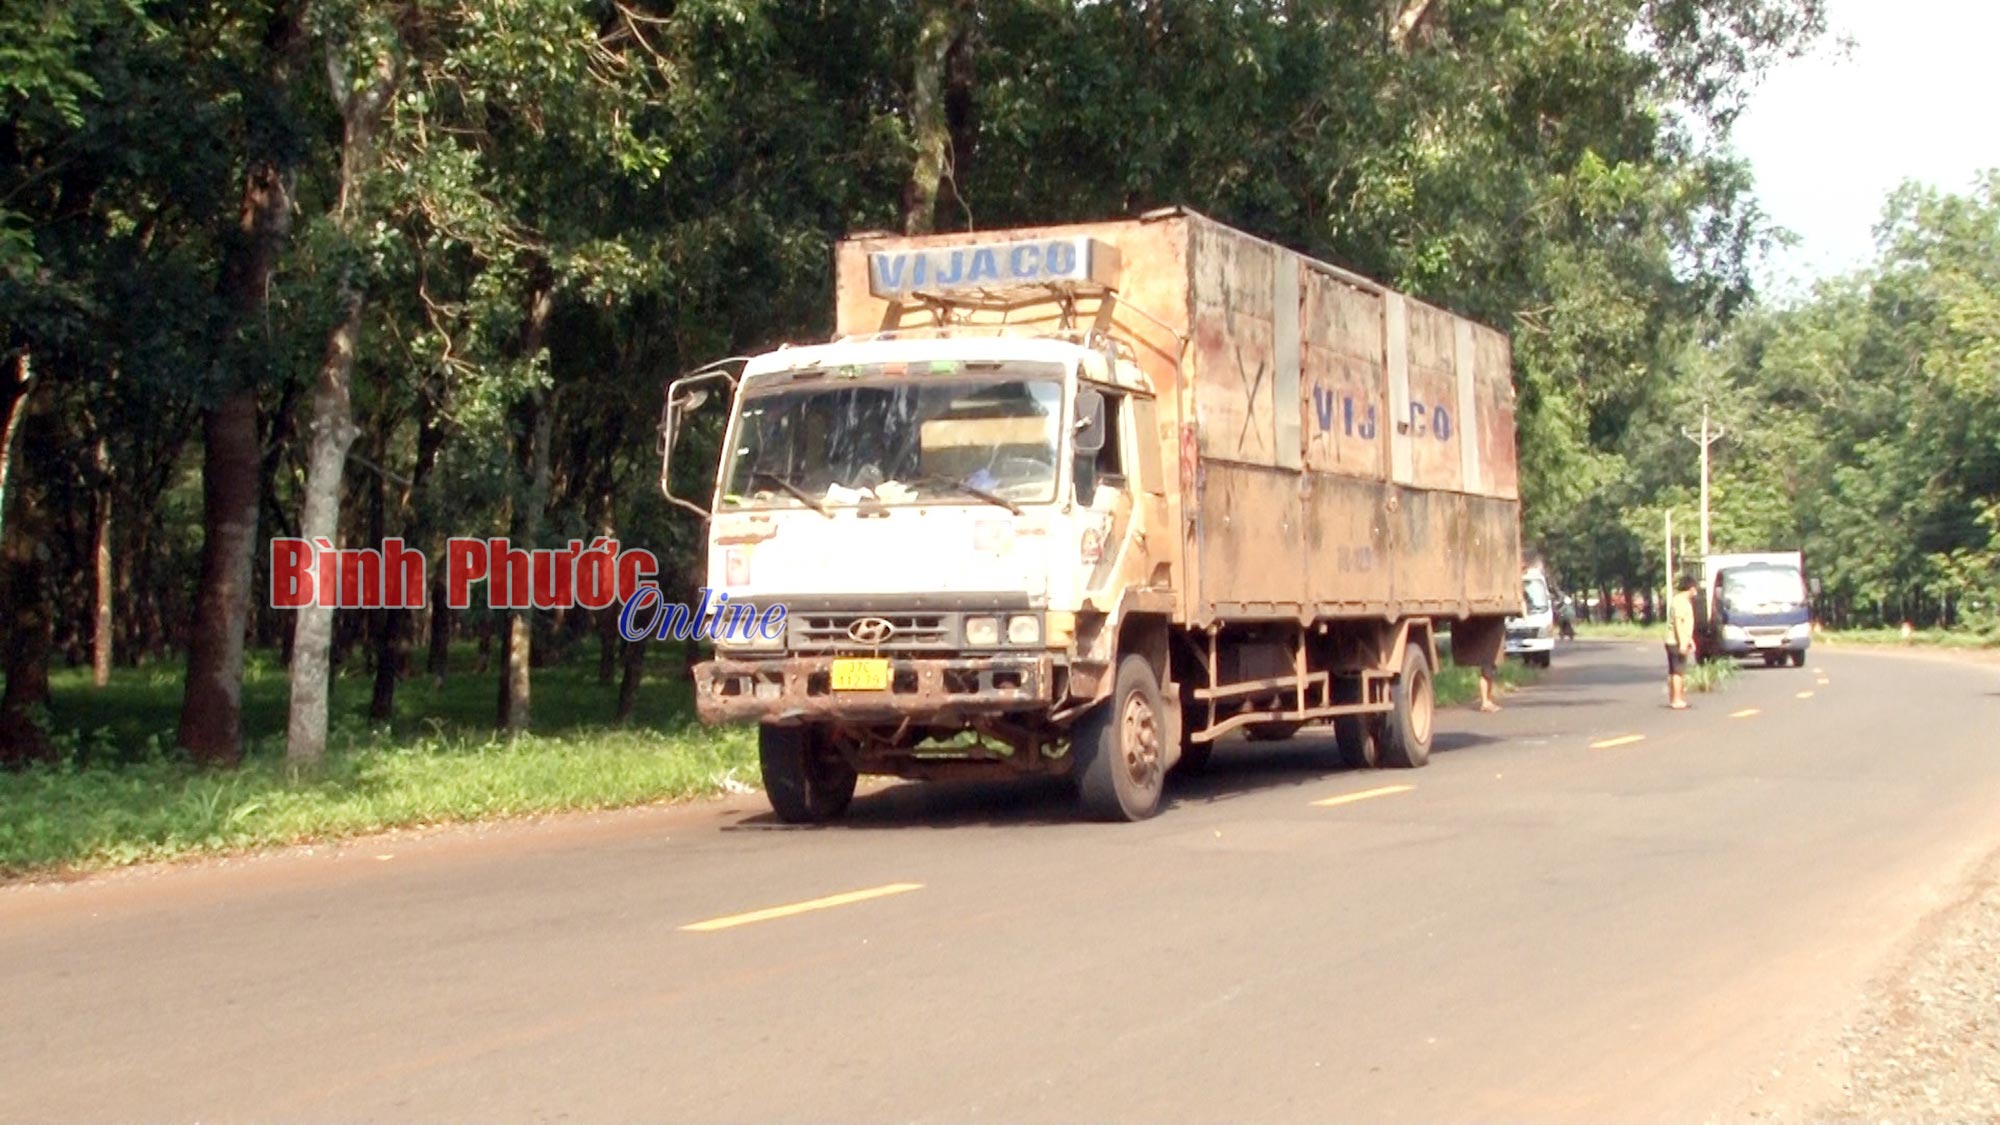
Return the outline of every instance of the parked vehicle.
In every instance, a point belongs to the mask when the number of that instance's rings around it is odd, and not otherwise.
[[[1795,551],[1709,555],[1703,562],[1703,584],[1699,593],[1697,647],[1703,659],[1756,657],[1775,667],[1789,660],[1794,667],[1803,667],[1811,641],[1811,617],[1802,553]]]
[[[1090,816],[1135,820],[1156,812],[1169,768],[1198,768],[1225,735],[1280,739],[1308,726],[1329,726],[1353,765],[1423,766],[1431,749],[1438,627],[1454,622],[1455,660],[1476,665],[1498,657],[1507,616],[1522,609],[1513,391],[1508,340],[1500,333],[1182,209],[1125,222],[913,238],[858,236],[836,250],[837,339],[753,357],[737,376],[702,372],[671,385],[664,424],[669,463],[682,420],[713,390],[733,393],[716,488],[706,500],[709,584],[736,600],[789,606],[784,635],[727,644],[696,670],[696,704],[704,721],[758,721],[765,788],[780,819],[811,822],[841,815],[861,773],[919,778],[1051,774],[1072,776]]]
[[[1522,572],[1523,614],[1506,619],[1505,649],[1508,655],[1517,657],[1531,666],[1545,668],[1550,666],[1555,645],[1556,619],[1553,595],[1544,571],[1538,566],[1528,566]]]

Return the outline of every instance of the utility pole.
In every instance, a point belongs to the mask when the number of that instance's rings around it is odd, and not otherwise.
[[[1710,447],[1724,436],[1725,432],[1721,427],[1711,428],[1708,402],[1704,401],[1701,431],[1698,436],[1683,429],[1683,435],[1700,448],[1700,539],[1702,555],[1705,559],[1711,552],[1710,527]]]
[[[1665,583],[1667,595],[1670,599],[1675,590],[1674,553],[1673,515],[1670,507],[1665,513],[1664,556],[1665,560]]]

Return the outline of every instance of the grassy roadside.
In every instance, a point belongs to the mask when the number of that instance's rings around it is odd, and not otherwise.
[[[1886,628],[1820,630],[1814,634],[1814,642],[1833,645],[1906,646],[1960,648],[2000,648],[2000,629],[1979,630],[1917,630],[1907,642],[1898,629]],[[1578,622],[1576,626],[1578,638],[1627,640],[1644,639],[1661,640],[1664,634],[1664,624]]]
[[[537,669],[532,734],[509,742],[491,731],[494,676],[474,673],[469,650],[456,656],[465,666],[441,690],[416,680],[400,686],[395,718],[379,725],[365,719],[370,684],[360,675],[335,680],[329,760],[313,772],[292,771],[282,760],[285,676],[268,658],[253,657],[246,679],[243,721],[253,736],[245,765],[232,771],[199,770],[171,750],[181,687],[178,673],[159,669],[119,669],[106,689],[94,689],[83,669],[56,672],[51,725],[64,754],[62,763],[0,775],[0,878],[100,868],[357,836],[392,829],[689,799],[756,782],[755,734],[750,727],[712,729],[695,726],[677,654],[666,654],[652,671],[632,727],[608,727],[617,690],[578,666]],[[1436,676],[1437,703],[1451,707],[1477,700],[1477,669],[1447,665]],[[1510,661],[1497,670],[1504,690],[1535,681],[1538,671]]]
[[[471,652],[442,690],[416,680],[400,686],[395,717],[384,724],[365,719],[370,684],[361,675],[336,679],[328,760],[306,774],[287,768],[282,757],[284,674],[265,658],[254,659],[246,679],[243,722],[251,736],[245,765],[230,771],[200,770],[171,750],[181,685],[177,671],[120,669],[105,689],[93,689],[84,670],[54,674],[51,727],[64,756],[59,764],[0,774],[0,878],[67,870],[82,870],[358,835],[389,829],[512,816],[619,807],[707,795],[756,778],[754,733],[746,728],[707,729],[695,725],[677,654],[665,654],[651,670],[631,726],[611,727],[617,686],[600,684],[592,669],[556,666],[536,670],[533,732],[512,742],[493,733],[494,675],[474,673]]]
[[[1447,661],[1434,680],[1435,701],[1438,706],[1454,706],[1478,701],[1478,672],[1476,668],[1454,665]],[[1517,661],[1511,660],[1499,665],[1496,670],[1496,680],[1503,693],[1534,682],[1542,675],[1539,671]]]

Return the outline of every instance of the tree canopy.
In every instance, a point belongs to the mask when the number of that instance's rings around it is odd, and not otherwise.
[[[398,534],[431,548],[446,531],[552,541],[609,531],[657,547],[688,583],[694,530],[657,499],[655,428],[663,379],[710,359],[823,334],[830,322],[830,247],[844,233],[1087,221],[1181,203],[1492,323],[1514,336],[1529,539],[1578,576],[1646,580],[1641,518],[1685,487],[1661,446],[1701,387],[1765,446],[1732,445],[1721,491],[1729,535],[1813,535],[1817,555],[1868,539],[1871,518],[1907,520],[1909,541],[1825,571],[1856,604],[1912,590],[1968,592],[1990,573],[1993,545],[1990,349],[1992,198],[1901,197],[1890,219],[1883,266],[1791,311],[1752,311],[1748,266],[1771,234],[1727,131],[1762,72],[1821,33],[1824,0],[992,0],[855,0],[849,3],[627,0],[28,0],[0,14],[0,381],[12,452],[6,497],[9,604],[49,607],[8,623],[24,667],[86,656],[104,633],[121,660],[190,659],[189,752],[224,763],[242,752],[229,694],[244,636],[294,657],[294,680],[372,670],[381,704],[418,665],[417,636],[496,638],[510,707],[525,708],[532,664],[595,635],[612,676],[616,639],[591,619],[341,611],[321,635],[261,603],[264,540],[329,527],[348,541]],[[8,714],[39,705],[10,664]],[[42,752],[29,722],[3,748],[14,758]]]

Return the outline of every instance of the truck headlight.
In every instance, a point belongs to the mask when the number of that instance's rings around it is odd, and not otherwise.
[[[1723,637],[1732,640],[1743,640],[1748,638],[1748,633],[1743,627],[1735,625],[1725,624],[1721,631]]]
[[[1000,640],[999,618],[992,616],[967,617],[964,622],[964,642],[970,647],[990,647],[998,645]]]
[[[1811,627],[1809,622],[1792,625],[1787,631],[1787,638],[1791,640],[1804,640],[1809,638]]]
[[[1041,637],[1041,627],[1039,617],[1032,615],[1015,615],[1008,619],[1007,638],[1009,643],[1013,645],[1026,646],[1039,644]]]

